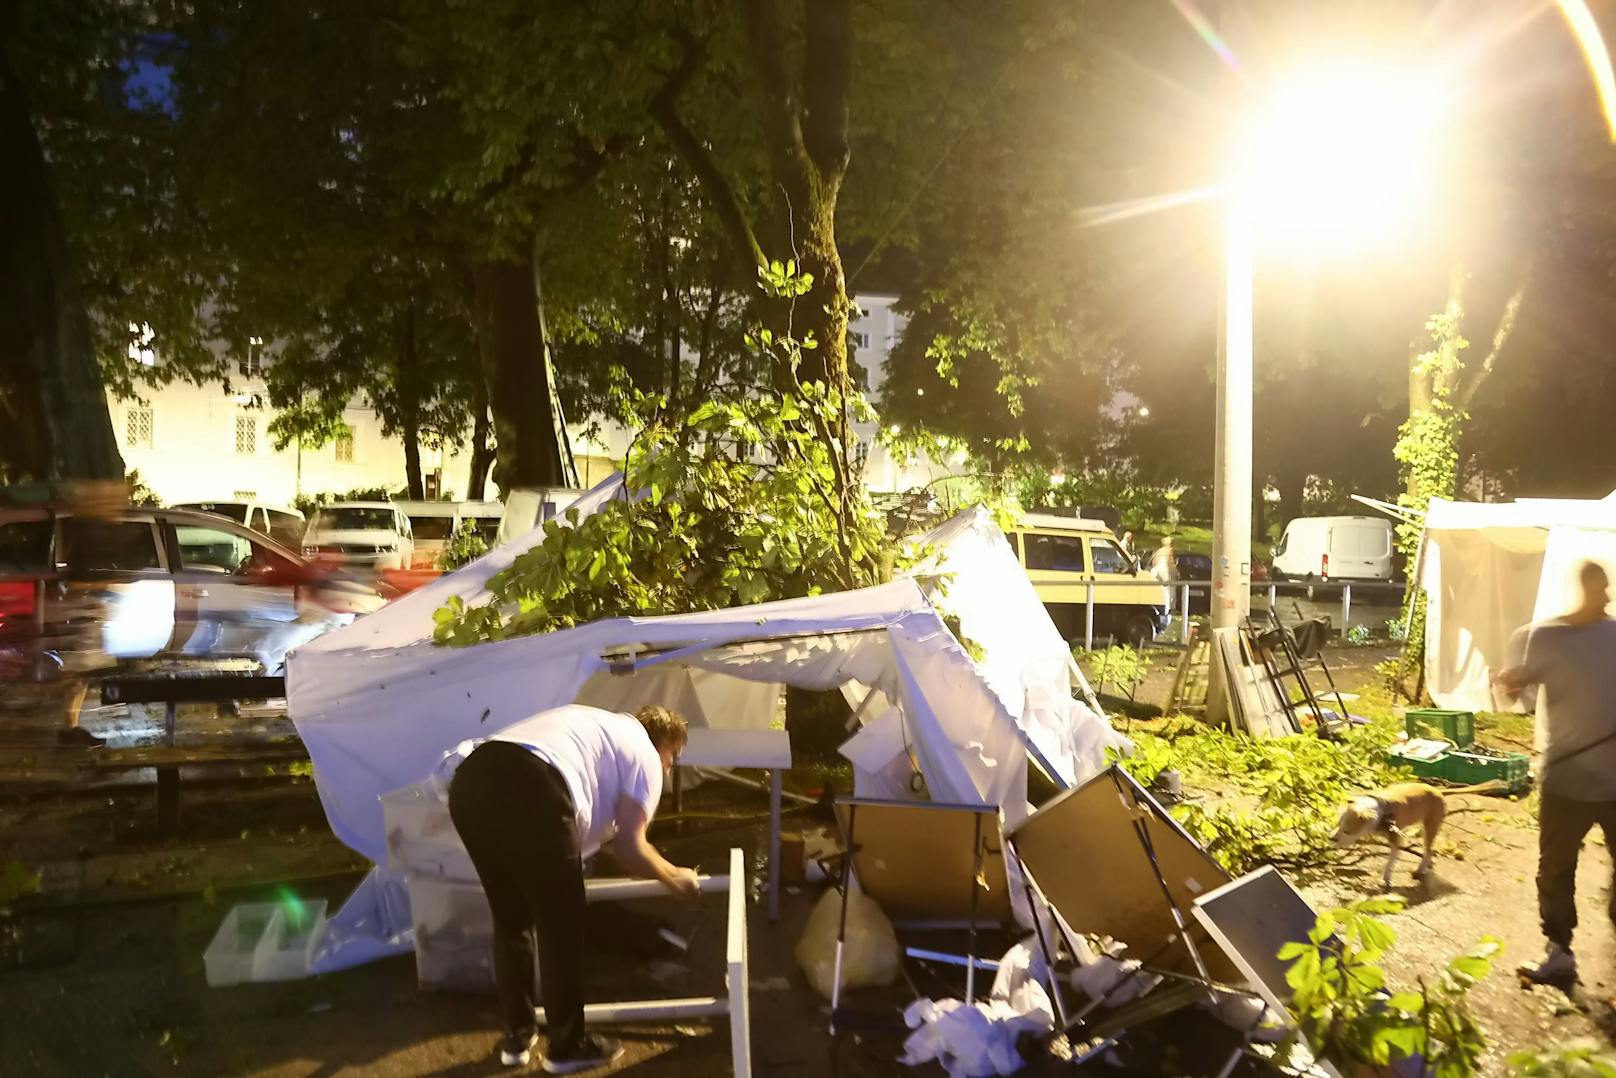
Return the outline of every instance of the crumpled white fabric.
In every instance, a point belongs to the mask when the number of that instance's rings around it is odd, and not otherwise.
[[[1046,990],[1041,982],[1042,962],[1029,940],[1017,944],[1003,956],[989,999],[971,1004],[955,999],[917,1001],[904,1011],[905,1022],[914,1031],[905,1042],[905,1052],[899,1061],[910,1066],[937,1060],[952,1078],[986,1078],[1017,1073],[1025,1064],[1015,1045],[1022,1033],[1042,1034],[1053,1028],[1053,1010]]]

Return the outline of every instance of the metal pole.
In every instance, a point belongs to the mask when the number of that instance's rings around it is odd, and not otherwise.
[[[1085,642],[1085,650],[1093,650],[1094,624],[1094,612],[1095,584],[1091,581],[1086,584]]]
[[[1267,602],[1269,611],[1273,612],[1277,610],[1277,584],[1270,582],[1267,589]]]
[[[779,911],[781,824],[783,770],[777,767],[771,770],[770,803],[770,823],[769,894],[768,915],[771,922],[778,920]]]
[[[1188,608],[1191,591],[1189,584],[1185,584],[1181,586],[1180,601],[1181,637],[1183,641],[1187,642],[1189,638],[1190,624],[1190,617]]]
[[[1342,632],[1344,638],[1351,627],[1350,619],[1352,595],[1352,585],[1346,582],[1343,586],[1342,595],[1342,621],[1343,625]]]
[[[1214,628],[1238,628],[1249,613],[1250,541],[1252,526],[1253,269],[1249,198],[1238,190],[1230,195],[1226,213],[1223,324],[1217,361],[1215,471],[1211,623]]]
[[[842,879],[842,898],[836,949],[834,959],[829,1033],[834,1037],[836,1032],[836,1013],[839,1003],[841,970],[845,940],[847,909],[850,893],[853,859],[856,848],[855,844],[856,804],[848,804],[848,821],[847,846],[844,856]]]
[[[980,812],[973,813],[974,824],[973,847],[973,859],[969,901],[970,921],[968,936],[966,987],[965,1001],[968,1005],[974,1002],[975,954],[977,934],[976,925],[979,899],[978,880],[982,873],[982,863],[983,845],[981,837],[982,817]]]

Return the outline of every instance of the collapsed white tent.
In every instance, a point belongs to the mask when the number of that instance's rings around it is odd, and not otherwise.
[[[1057,781],[1076,783],[1103,768],[1106,749],[1127,745],[1103,717],[1071,697],[1080,675],[1003,534],[982,511],[964,513],[924,538],[933,553],[916,575],[871,588],[732,609],[661,617],[610,619],[562,631],[459,649],[432,644],[432,612],[451,594],[475,601],[492,575],[539,539],[526,536],[382,611],[314,641],[291,656],[287,674],[289,711],[314,763],[317,787],[331,827],[346,844],[378,863],[386,861],[381,795],[424,778],[446,749],[553,707],[577,701],[615,708],[667,701],[699,726],[745,729],[770,725],[781,685],[843,692],[860,719],[889,740],[856,741],[855,793],[1002,806],[1011,822],[1024,816],[1028,746]],[[956,617],[962,636],[982,649],[974,661],[943,620]],[[924,795],[910,780],[918,772]]]
[[[1502,705],[1491,693],[1491,676],[1508,664],[1510,639],[1521,626],[1571,610],[1578,601],[1577,569],[1585,559],[1598,560],[1616,575],[1616,493],[1602,500],[1525,499],[1507,503],[1462,503],[1433,498],[1426,515],[1420,582],[1427,597],[1426,688],[1441,707],[1469,710],[1493,710]]]

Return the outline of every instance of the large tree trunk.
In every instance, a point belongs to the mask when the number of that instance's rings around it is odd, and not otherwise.
[[[410,500],[424,500],[425,491],[421,461],[419,423],[412,417],[405,417],[403,428],[403,440],[405,460],[407,495]]]
[[[33,126],[26,92],[0,49],[0,171],[0,465],[10,478],[123,480],[124,472],[74,266],[40,142]]]
[[[844,392],[848,387],[846,338],[849,306],[843,269],[835,237],[835,216],[840,187],[849,162],[848,124],[853,56],[851,0],[802,0],[802,53],[798,72],[789,70],[796,51],[788,46],[779,0],[750,0],[746,7],[750,43],[761,87],[760,117],[777,198],[773,259],[794,258],[800,270],[813,276],[812,288],[803,296],[770,304],[776,332],[787,330],[800,339],[812,336],[818,347],[803,354],[799,379],[819,381]]]
[[[494,480],[504,493],[520,487],[562,486],[567,481],[561,455],[545,356],[546,340],[536,291],[536,271],[530,247],[502,260],[478,262],[472,269],[478,338],[496,445]]]
[[[486,486],[489,470],[494,461],[494,449],[489,443],[490,429],[486,385],[482,385],[475,394],[473,403],[474,413],[474,423],[471,439],[469,472],[466,491],[466,500],[479,501],[486,499]]]

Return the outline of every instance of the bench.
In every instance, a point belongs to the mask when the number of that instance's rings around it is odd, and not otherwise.
[[[155,768],[157,780],[156,803],[159,835],[167,837],[177,832],[179,817],[179,779],[181,766],[270,764],[308,759],[303,743],[294,738],[189,746],[176,745],[177,708],[180,703],[201,702],[215,703],[285,697],[285,679],[281,677],[181,673],[161,676],[107,678],[101,684],[102,705],[165,703],[164,745],[121,749],[99,749],[83,755],[80,768],[101,772]]]

